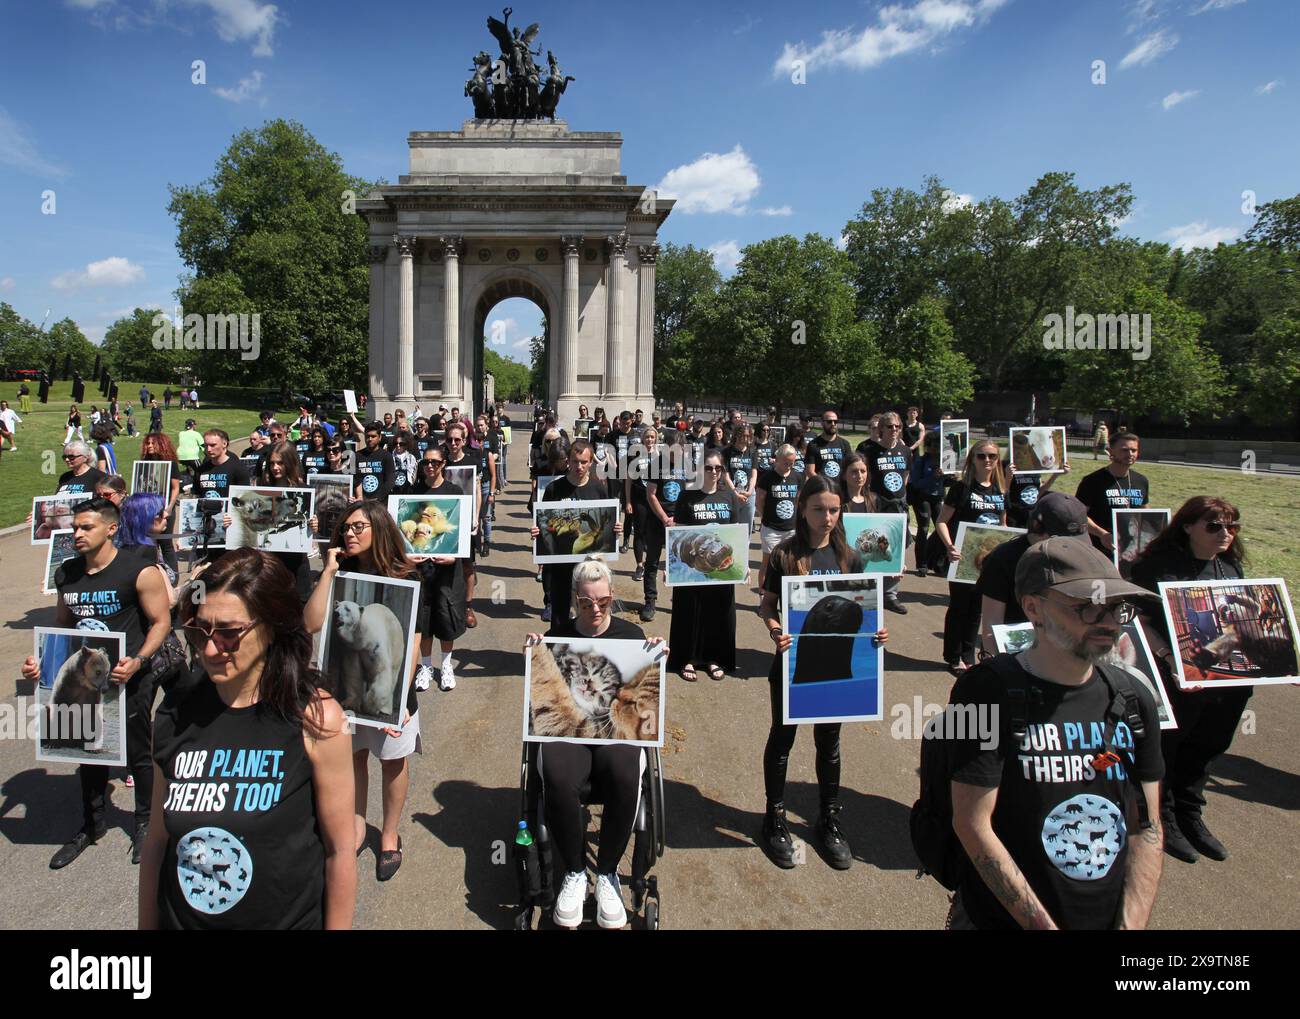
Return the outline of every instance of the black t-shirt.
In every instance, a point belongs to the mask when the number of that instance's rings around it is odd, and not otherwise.
[[[652,482],[655,486],[655,496],[664,512],[671,520],[674,516],[677,502],[687,490],[687,484],[689,469],[683,458],[671,457],[664,462],[667,476],[648,480],[647,487]]]
[[[823,435],[818,435],[812,439],[809,445],[811,453],[815,458],[816,472],[833,481],[838,481],[841,474],[844,460],[851,453],[851,448],[846,440],[840,437],[830,440]]]
[[[751,445],[743,452],[731,445],[723,451],[724,466],[735,488],[743,490],[748,488],[750,481],[750,476],[755,467],[754,449]]]
[[[645,641],[646,637],[641,627],[619,617],[610,617],[608,628],[596,638],[589,638],[577,631],[575,618],[559,621],[553,624],[547,636],[585,640],[592,639],[632,639]]]
[[[194,490],[195,496],[200,498],[207,494],[227,498],[232,485],[246,486],[253,483],[247,468],[243,461],[236,457],[228,454],[225,463],[217,465],[208,459],[203,460],[197,469]]]
[[[1106,468],[1101,468],[1082,479],[1075,495],[1087,508],[1089,518],[1096,524],[1109,532],[1112,526],[1112,509],[1133,509],[1142,508],[1148,505],[1149,485],[1147,477],[1135,471],[1130,471],[1126,478],[1117,478]],[[1094,543],[1098,548],[1102,547],[1101,542],[1094,537]]]
[[[858,446],[857,451],[866,458],[869,474],[869,486],[883,512],[891,512],[883,506],[897,504],[906,500],[905,487],[913,456],[912,451],[900,441],[888,449],[868,439]]]
[[[587,482],[584,486],[575,486],[566,475],[557,478],[546,487],[541,502],[550,502],[564,500],[579,500],[588,501],[607,500],[609,496],[606,484],[593,476],[589,475]]]
[[[760,522],[762,526],[781,531],[792,531],[795,527],[795,519],[798,491],[802,486],[805,476],[802,472],[794,469],[783,479],[775,470],[769,470],[760,476],[756,486],[766,493]]]
[[[167,828],[167,849],[159,874],[158,903],[161,926],[166,929],[320,929],[323,925],[325,854],[316,811],[312,764],[305,749],[303,732],[263,702],[241,708],[227,707],[206,675],[196,683],[179,685],[166,697],[153,723],[153,759],[163,773],[163,819],[153,819]]]
[[[1029,541],[1027,535],[1021,535],[996,547],[985,559],[976,586],[977,596],[987,596],[1006,605],[1003,623],[1008,625],[1027,621],[1020,604],[1015,595],[1015,571],[1020,558],[1029,547]]]
[[[916,424],[911,424],[903,423],[901,436],[904,443],[910,447],[913,447],[922,434],[923,424],[918,420]]]
[[[93,497],[95,488],[108,476],[96,468],[92,467],[79,476],[70,470],[65,472],[59,476],[57,488],[55,494],[67,494],[71,495],[84,494],[87,499]]]
[[[733,494],[721,488],[709,495],[698,489],[683,492],[677,501],[673,517],[674,524],[683,525],[733,523],[737,514],[735,498]]]
[[[1126,806],[1135,794],[1124,772],[1129,767],[1139,781],[1159,782],[1164,772],[1155,704],[1144,686],[1135,683],[1147,735],[1136,745],[1127,725],[1120,721],[1113,743],[1123,762],[1099,774],[1092,769],[1092,760],[1102,749],[1102,721],[1110,702],[1104,679],[1096,672],[1081,686],[1068,686],[1038,679],[1016,665],[1026,690],[1028,732],[1018,746],[1010,747],[1010,710],[1003,697],[1008,684],[985,662],[959,676],[950,695],[952,704],[988,705],[986,718],[1003,720],[995,749],[981,749],[981,736],[952,742],[952,780],[998,792],[992,822],[994,830],[1055,923],[1063,929],[1104,929],[1113,927],[1120,906],[1127,864],[1128,839]],[[977,928],[1018,928],[975,870],[969,867],[961,885],[962,902]]]
[[[1010,487],[1006,503],[1007,525],[1023,527],[1027,525],[1028,515],[1043,493],[1043,479],[1055,476],[1036,473],[1017,472],[1009,475]],[[1009,461],[1003,461],[1004,472],[1009,465]]]
[[[136,586],[138,575],[149,566],[140,555],[118,551],[108,566],[92,574],[88,573],[85,555],[79,555],[66,561],[55,572],[55,582],[59,599],[77,619],[76,629],[101,629],[125,633],[126,656],[135,656],[143,644],[150,624],[141,607]]]
[[[1180,581],[1226,579],[1242,579],[1244,575],[1239,565],[1228,559],[1217,556],[1209,560],[1196,559],[1190,552],[1175,548],[1168,548],[1163,551],[1143,555],[1134,563],[1130,578],[1133,583],[1153,592],[1159,593],[1158,583]],[[1170,644],[1167,623],[1160,601],[1138,597],[1134,601],[1142,612],[1146,622]]]
[[[361,489],[363,498],[380,501],[385,503],[395,484],[395,467],[391,452],[381,448],[373,452],[366,449],[359,449],[356,454],[356,476]]]
[[[771,469],[774,458],[774,454],[776,445],[770,442],[756,443],[752,448],[755,456],[755,464],[760,474],[765,471]]]
[[[447,467],[461,468],[466,467],[475,467],[477,474],[477,480],[480,487],[488,482],[487,453],[484,449],[469,447],[463,447],[463,454],[460,460],[453,460],[450,450],[444,445],[443,449]]]
[[[310,475],[318,473],[327,473],[327,457],[324,451],[314,452],[308,451],[301,459],[306,475]]]
[[[950,535],[955,541],[958,523],[965,522],[999,526],[1005,506],[1005,495],[991,483],[968,485],[959,480],[951,483],[943,503],[954,508],[956,512],[949,522]]]

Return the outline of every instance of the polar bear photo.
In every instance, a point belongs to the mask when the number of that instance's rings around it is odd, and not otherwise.
[[[336,603],[332,615],[332,636],[330,652],[330,667],[338,682],[338,691],[342,707],[356,715],[394,725],[400,724],[400,704],[395,703],[402,689],[402,670],[406,661],[406,641],[400,621],[390,608],[378,602],[362,606],[355,601],[344,600]]]

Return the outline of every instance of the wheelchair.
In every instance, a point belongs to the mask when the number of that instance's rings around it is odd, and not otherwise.
[[[515,930],[533,930],[534,910],[541,910],[545,919],[555,902],[555,872],[550,835],[545,822],[544,793],[537,762],[539,743],[525,741],[521,758],[520,778],[521,794],[520,818],[526,822],[534,843],[528,846],[513,845],[521,904],[515,918]],[[649,871],[665,851],[664,789],[659,750],[652,748],[642,748],[645,758],[641,794],[634,824],[631,867],[632,915],[640,915],[647,930],[658,930],[661,916],[657,878]],[[604,804],[605,791],[590,784],[582,790],[581,801],[589,827],[589,806]]]

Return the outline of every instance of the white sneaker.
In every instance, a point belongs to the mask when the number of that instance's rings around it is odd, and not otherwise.
[[[451,659],[447,658],[443,662],[440,668],[439,686],[442,691],[448,691],[453,690],[456,686],[456,680]]]
[[[422,664],[418,667],[414,680],[415,689],[420,692],[428,690],[431,686],[434,678],[433,671],[430,665]]]
[[[554,923],[558,926],[570,928],[579,927],[582,921],[583,909],[588,889],[586,871],[567,873],[555,903],[553,914]]]
[[[627,924],[627,915],[617,874],[597,874],[596,881],[597,916],[598,925],[605,929],[620,929]]]

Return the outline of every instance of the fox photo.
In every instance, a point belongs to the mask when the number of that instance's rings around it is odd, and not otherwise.
[[[649,646],[642,640],[547,638],[541,643],[525,649],[523,740],[537,742],[560,740],[592,744],[624,744],[662,748],[664,741],[664,701],[662,697],[665,662],[662,648]]]
[[[748,524],[707,524],[666,527],[667,583],[670,587],[738,584],[745,583],[748,577],[750,529]]]
[[[470,550],[473,497],[469,495],[389,496],[388,511],[398,526],[407,556],[418,559],[434,556],[469,557]]]
[[[588,555],[599,554],[609,560],[618,557],[619,548],[614,528],[619,520],[619,500],[566,500],[534,506],[534,523],[541,531],[535,542],[534,561],[539,564],[580,562]]]
[[[783,628],[793,639],[784,657],[783,723],[872,721],[882,719],[884,648],[874,646],[874,635],[882,626],[882,578],[865,574],[844,574],[833,579],[785,576],[782,584]]]
[[[1300,682],[1300,656],[1295,617],[1284,579],[1276,578],[1256,580],[1213,580],[1160,583],[1159,588],[1170,633],[1177,637],[1177,653],[1173,656],[1180,688],[1286,684]]]
[[[975,524],[964,520],[958,526],[954,544],[961,557],[959,561],[949,562],[947,579],[952,582],[973,584],[977,582],[985,560],[996,547],[1025,533],[1025,529],[995,525]]]
[[[341,572],[334,576],[321,642],[320,665],[346,714],[355,724],[400,729],[403,723],[413,654],[419,636],[416,624],[421,582]]]
[[[1010,429],[1009,441],[1011,450],[1011,462],[1018,473],[1064,473],[1067,457],[1065,428],[1057,426],[1051,427],[1014,427]]]
[[[71,764],[97,764],[126,766],[126,749],[124,725],[125,685],[112,682],[111,672],[125,653],[125,634],[110,631],[35,627],[35,655],[41,668],[36,690],[39,728],[36,749],[37,761]]]
[[[313,514],[314,489],[309,488],[258,488],[242,486],[230,486],[229,512],[232,522],[226,533],[226,547],[231,549],[245,547],[274,552],[309,552],[313,544],[308,522]]]

